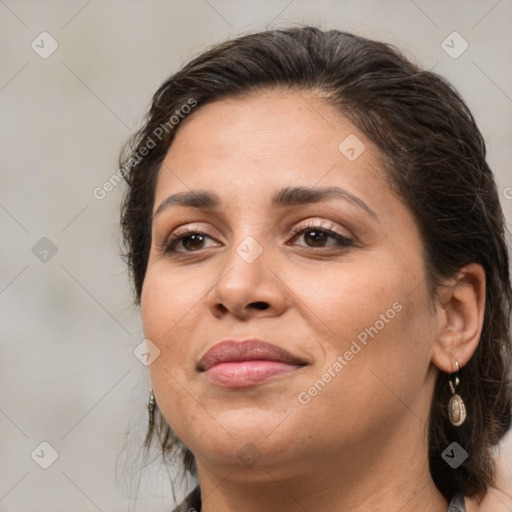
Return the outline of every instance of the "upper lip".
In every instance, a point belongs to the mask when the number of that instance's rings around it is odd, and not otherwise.
[[[228,340],[220,342],[211,347],[200,359],[198,363],[198,370],[205,371],[217,364],[225,362],[234,362],[256,360],[264,360],[281,362],[294,365],[306,365],[306,361],[294,355],[282,348],[260,340],[251,339],[251,340],[240,341]]]

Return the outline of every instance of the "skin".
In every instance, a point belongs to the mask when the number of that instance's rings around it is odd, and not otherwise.
[[[348,120],[322,100],[309,94],[284,90],[259,92],[243,98],[230,98],[200,107],[181,123],[161,169],[156,188],[154,211],[172,193],[202,190],[218,195],[221,204],[215,209],[177,205],[169,206],[153,217],[151,252],[140,301],[145,335],[161,350],[149,370],[158,407],[178,436],[195,455],[203,499],[202,512],[329,510],[446,512],[448,502],[437,490],[429,474],[426,435],[430,404],[438,369],[454,372],[456,360],[462,368],[475,350],[482,327],[485,277],[480,266],[472,265],[444,284],[433,303],[429,302],[421,237],[410,211],[389,187],[377,148]],[[198,360],[213,344],[226,339],[242,340],[254,337],[283,347],[308,361],[306,366],[258,385],[242,389],[226,389],[213,384],[196,367]],[[373,326],[397,302],[402,308],[337,374],[305,406],[296,398],[320,379],[366,328]],[[289,186],[320,187],[338,186],[358,197],[376,216],[348,200],[337,198],[283,207],[271,206],[270,197]],[[337,146],[352,133],[367,147],[358,158],[350,162]],[[166,241],[177,228],[204,232],[204,239],[184,239],[173,248],[179,252],[165,252]],[[261,245],[262,253],[250,264],[239,255],[236,248],[250,235]],[[331,237],[312,237],[311,226],[335,231],[353,242],[344,246]],[[250,442],[256,464],[240,461]],[[291,229],[310,226],[310,232],[294,235]]]

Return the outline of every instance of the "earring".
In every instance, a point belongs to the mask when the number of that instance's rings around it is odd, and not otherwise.
[[[465,405],[461,397],[457,394],[455,392],[456,387],[459,385],[460,381],[458,376],[459,374],[459,366],[458,362],[455,362],[457,368],[457,372],[453,384],[451,379],[449,380],[449,384],[452,395],[449,401],[448,406],[448,413],[450,421],[453,426],[459,426],[463,424],[466,418],[466,410]]]
[[[154,412],[155,406],[155,399],[152,388],[150,388],[150,394],[148,406],[149,415],[152,416]]]

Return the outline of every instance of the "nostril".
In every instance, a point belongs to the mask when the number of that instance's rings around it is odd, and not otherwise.
[[[251,304],[253,306],[260,310],[264,310],[268,309],[269,305],[268,303],[264,302],[255,302]]]
[[[249,304],[241,310],[239,311],[235,308],[231,308],[221,303],[216,304],[215,309],[216,307],[217,314],[222,315],[226,314],[230,311],[241,316],[244,316],[248,314],[251,308],[263,311],[269,309],[270,305],[264,301],[257,301]]]

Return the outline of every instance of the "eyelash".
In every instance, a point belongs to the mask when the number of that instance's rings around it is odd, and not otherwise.
[[[303,234],[312,231],[319,231],[338,241],[340,246],[346,248],[354,245],[353,241],[333,230],[331,225],[327,227],[317,223],[312,223],[305,226],[302,226],[292,229],[292,239],[296,239]],[[199,235],[211,238],[208,234],[198,230],[192,229],[188,229],[184,231],[172,234],[164,245],[164,253],[184,254],[198,252],[201,250],[180,252],[175,250],[178,243],[188,236]],[[306,246],[310,249],[317,249],[320,250],[330,246],[317,247],[319,248]]]
[[[340,246],[347,247],[353,245],[353,241],[347,237],[344,236],[335,231],[332,225],[327,226],[317,223],[312,222],[312,223],[292,229],[293,237],[291,238],[295,239],[299,236],[310,231],[319,231],[338,241]],[[311,249],[315,249],[314,247],[310,247]]]

